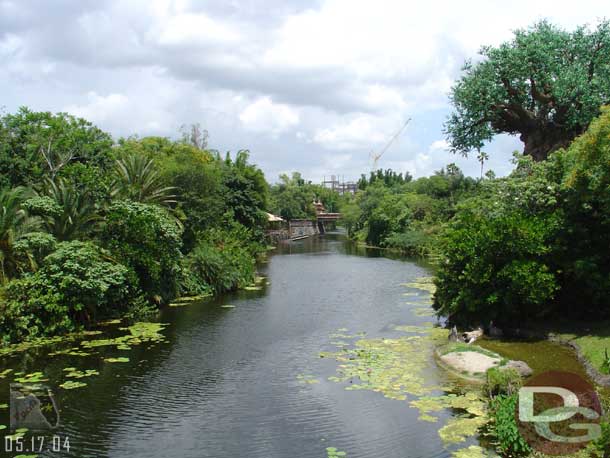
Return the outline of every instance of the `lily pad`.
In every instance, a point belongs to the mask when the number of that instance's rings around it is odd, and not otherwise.
[[[79,388],[86,386],[87,386],[87,383],[76,381],[72,381],[70,380],[58,385],[62,388],[67,390]]]
[[[113,357],[109,358],[105,358],[104,361],[110,363],[125,363],[130,361],[130,359],[126,357],[118,357],[114,358]]]

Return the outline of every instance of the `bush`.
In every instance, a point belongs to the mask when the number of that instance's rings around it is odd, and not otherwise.
[[[476,324],[493,320],[500,325],[518,325],[532,320],[556,316],[590,320],[610,318],[607,296],[610,289],[610,215],[610,108],[603,108],[601,117],[593,122],[587,132],[576,140],[568,149],[555,152],[545,162],[535,163],[529,158],[516,158],[517,167],[510,177],[486,182],[477,196],[462,204],[453,220],[446,230],[442,242],[443,260],[439,268],[434,308],[460,324]]]
[[[516,421],[516,407],[518,400],[518,394],[513,394],[509,396],[501,395],[493,399],[490,404],[492,415],[494,419],[494,433],[498,441],[500,451],[506,456],[511,456],[516,457],[529,455],[531,449],[520,434]]]
[[[4,304],[0,320],[0,330],[7,340],[15,340],[43,335],[51,335],[73,331],[100,318],[117,315],[126,308],[126,304],[137,294],[137,289],[129,282],[128,269],[110,258],[108,253],[90,242],[73,241],[60,243],[56,251],[44,258],[42,265],[36,273],[27,275],[21,279],[10,282],[6,287]]]
[[[485,390],[489,397],[495,397],[499,395],[511,395],[516,393],[522,384],[522,380],[520,374],[514,369],[489,368],[486,373],[486,379]]]
[[[183,264],[183,272],[182,289],[185,294],[202,294],[212,291],[219,293],[235,289],[249,284],[253,281],[255,273],[255,256],[259,249],[256,244],[247,244],[250,232],[242,228],[229,231],[224,231],[217,229],[211,229],[201,238],[195,247],[185,258]]]
[[[444,260],[439,267],[434,308],[442,315],[450,317],[452,321],[464,324],[494,321],[503,324],[513,324],[544,315],[544,306],[553,296],[558,287],[556,278],[545,260],[549,251],[549,240],[553,232],[554,224],[551,220],[523,215],[516,212],[506,214],[482,216],[473,211],[463,210],[451,225],[444,238]]]
[[[21,274],[36,271],[41,264],[44,258],[55,250],[57,246],[57,242],[54,236],[50,234],[42,232],[31,232],[20,237],[13,245],[15,256],[19,261],[18,266]]]
[[[158,302],[167,301],[176,296],[178,291],[178,279],[180,274],[181,252],[181,230],[176,222],[163,208],[153,205],[128,201],[119,201],[109,207],[105,220],[105,226],[102,238],[105,246],[118,259],[133,270],[141,290],[150,298]]]

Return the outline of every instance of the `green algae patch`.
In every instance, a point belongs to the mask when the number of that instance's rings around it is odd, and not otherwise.
[[[77,347],[73,347],[71,348],[70,348],[49,353],[48,357],[49,356],[55,356],[62,355],[75,356],[84,357],[89,356],[92,354],[91,353],[83,351],[79,348]]]
[[[72,381],[70,380],[58,385],[62,388],[67,390],[80,388],[88,385],[87,384],[87,383],[76,381]]]
[[[0,410],[3,410],[8,408],[8,404],[4,403],[3,403],[1,404],[0,405]]]
[[[328,379],[335,382],[352,382],[345,390],[369,390],[380,393],[389,399],[404,400],[410,395],[419,396],[431,393],[438,387],[426,386],[423,369],[429,365],[429,356],[436,341],[444,341],[447,337],[448,331],[435,328],[428,328],[423,336],[408,336],[392,339],[388,338],[364,339],[357,340],[352,348],[345,348],[338,352],[320,352],[320,357],[334,358],[339,364],[336,375]]]
[[[263,289],[263,287],[261,286],[253,285],[249,285],[244,287],[243,286],[243,290],[250,291],[259,291]]]
[[[431,317],[436,315],[436,313],[432,308],[428,307],[416,307],[418,308],[414,308],[411,310],[414,315],[418,317]]]
[[[405,325],[403,326],[396,326],[395,325],[394,330],[403,332],[414,333],[419,333],[424,334],[428,332],[429,331],[429,327],[425,326]]]
[[[411,407],[419,409],[420,413],[420,417],[424,417],[428,421],[436,421],[430,420],[431,414],[442,411],[446,409],[457,409],[462,410],[471,415],[478,417],[485,418],[487,414],[486,402],[482,396],[478,393],[470,391],[460,395],[452,393],[440,396],[426,396],[410,402]]]
[[[0,378],[3,379],[14,370],[12,369],[7,369],[1,372],[0,373]]]
[[[338,457],[342,458],[347,456],[346,452],[338,450],[336,447],[327,447],[326,450],[327,454],[327,458],[336,458]]]
[[[420,277],[411,282],[400,284],[403,286],[411,288],[417,289],[433,294],[436,292],[436,287],[433,282],[434,278],[432,277]]]
[[[48,379],[44,376],[43,372],[32,372],[34,373],[27,374],[21,377],[19,377],[15,378],[15,381],[21,383],[38,383],[48,381]]]
[[[130,361],[130,359],[126,357],[115,357],[117,358],[112,357],[110,358],[104,358],[104,361],[110,363],[126,363]]]
[[[452,457],[457,458],[488,458],[496,455],[490,455],[488,451],[480,446],[473,445],[459,450],[452,453]]]
[[[99,339],[84,341],[81,342],[81,346],[88,349],[105,346],[114,346],[121,350],[128,349],[132,346],[144,343],[155,343],[164,341],[166,337],[160,332],[168,325],[164,323],[138,322],[131,326],[118,328],[123,331],[128,331],[128,334],[115,338]]]
[[[99,371],[92,369],[88,369],[84,371],[81,371],[74,368],[66,368],[62,370],[68,372],[64,375],[68,378],[74,378],[78,379],[92,376],[99,375]]]
[[[450,419],[449,419],[446,425],[439,429],[438,434],[445,445],[464,442],[469,438],[475,435],[479,429],[488,423],[488,417],[455,417]]]
[[[299,374],[298,373],[297,378],[298,383],[303,384],[316,384],[320,382],[319,380],[315,378],[315,376],[308,374]]]
[[[229,304],[225,304],[220,306],[222,307],[220,308],[234,308],[237,306]]]
[[[117,318],[118,319],[113,319],[105,321],[99,323],[100,326],[108,326],[118,324],[119,324],[123,321],[121,319]]]

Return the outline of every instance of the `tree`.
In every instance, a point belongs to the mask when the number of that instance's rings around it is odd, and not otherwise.
[[[155,165],[154,161],[143,156],[135,154],[130,154],[115,161],[115,172],[116,178],[113,184],[113,196],[138,202],[151,203],[168,206],[176,203],[173,187],[166,186]]]
[[[37,221],[29,216],[22,206],[25,194],[24,188],[17,188],[10,190],[4,190],[0,191],[0,282],[4,283],[17,273],[19,260],[15,252],[14,244],[20,237],[36,229]]]
[[[482,151],[479,151],[477,155],[477,159],[478,161],[481,165],[481,173],[480,178],[483,179],[484,163],[489,159],[489,155],[486,153]]]
[[[583,25],[572,32],[567,32],[543,20],[529,29],[516,31],[513,40],[496,47],[487,46],[480,50],[485,59],[478,63],[466,62],[463,77],[452,87],[451,100],[455,110],[444,126],[452,151],[466,155],[473,149],[479,149],[496,134],[519,135],[524,144],[524,153],[539,161],[546,159],[549,153],[567,145],[577,136],[584,132],[592,119],[598,115],[600,106],[610,101],[610,25],[610,21],[601,22],[593,32]]]
[[[104,168],[111,164],[112,138],[86,120],[63,113],[53,114],[49,112],[34,112],[22,107],[16,114],[10,114],[0,117],[0,175],[5,185],[14,186],[37,184],[44,177],[56,178],[69,163],[84,163]]]
[[[56,178],[55,180],[45,179],[42,192],[38,193],[38,196],[27,200],[24,205],[31,214],[41,217],[45,229],[60,241],[72,240],[88,236],[100,219],[95,201],[86,189],[81,189],[72,183],[68,182],[62,178]]]

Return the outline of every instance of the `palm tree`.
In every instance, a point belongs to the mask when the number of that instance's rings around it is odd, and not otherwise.
[[[4,189],[0,191],[0,281],[3,285],[9,279],[15,276],[19,268],[19,260],[16,256],[13,248],[14,242],[22,236],[35,230],[38,226],[38,219],[29,216],[25,210],[20,207],[26,196],[26,192],[25,188],[19,187],[12,189]]]
[[[156,168],[153,160],[140,155],[132,154],[119,159],[115,163],[115,170],[116,178],[113,184],[113,197],[118,197],[128,199],[139,202],[170,206],[177,202],[173,193],[176,188],[167,186],[164,183]]]
[[[478,162],[480,162],[481,166],[481,180],[483,177],[484,163],[489,159],[489,155],[487,153],[480,151],[479,150],[477,157]]]
[[[57,178],[54,180],[48,179],[44,182],[43,191],[38,196],[45,196],[51,199],[55,206],[55,210],[44,215],[43,221],[47,231],[55,236],[58,240],[63,241],[81,238],[91,231],[100,218],[96,204],[90,193],[77,187],[61,178]]]

